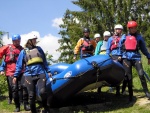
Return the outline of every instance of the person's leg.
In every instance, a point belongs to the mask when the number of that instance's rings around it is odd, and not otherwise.
[[[18,82],[18,89],[19,99],[20,105],[23,105],[23,89],[21,83],[21,81],[22,75],[21,75],[17,78]]]
[[[133,99],[133,94],[132,81],[132,61],[125,59],[123,59],[123,64],[126,74],[128,86],[129,97],[129,101],[132,101]]]
[[[119,96],[120,94],[120,85],[116,86],[116,95]],[[118,60],[118,57],[120,56],[116,55],[112,55],[112,59],[118,61],[120,64],[121,63],[123,62],[119,61]],[[110,87],[110,88],[113,92],[113,88]]]
[[[125,76],[125,77],[122,84],[122,94],[124,95],[125,94],[125,90],[127,86],[128,81],[127,80],[127,76]]]
[[[51,104],[48,104],[48,100],[50,102],[49,98],[50,99],[49,97],[48,99],[48,92],[46,90],[46,78],[45,74],[41,74],[40,76],[39,74],[39,78],[40,78],[37,83],[37,86],[39,90],[40,95],[42,99],[42,104],[46,113],[49,113],[50,111],[50,106],[47,106]],[[50,96],[50,95],[49,94],[49,96]],[[51,97],[51,99],[52,99],[52,98]]]
[[[129,98],[129,101],[132,101],[133,99],[133,90],[132,86],[133,82],[132,84],[132,79],[127,79],[128,85]]]
[[[101,93],[102,86],[101,86],[97,88],[97,92],[100,93]]]
[[[7,75],[7,79],[8,91],[8,104],[11,104],[12,102],[12,90],[11,85],[9,81],[10,77],[8,76]]]
[[[23,99],[24,109],[25,111],[29,111],[30,109],[29,103],[28,100],[28,95],[29,97],[28,93],[27,88],[24,83],[25,82],[25,78],[23,74],[21,76],[21,83],[22,91]]]
[[[136,61],[135,63],[135,67],[138,73],[141,83],[141,84],[143,88],[144,92],[149,99],[150,99],[150,95],[147,85],[146,80],[144,76],[144,72],[141,60],[140,61]]]
[[[34,76],[25,76],[25,84],[27,88],[29,96],[29,102],[31,110],[31,113],[37,113],[35,101],[36,97],[35,91],[36,93],[36,86],[35,88],[36,84],[36,81],[34,80]]]
[[[119,96],[120,94],[120,86],[118,86],[120,85],[116,86],[116,96]]]
[[[12,83],[13,77],[11,77],[12,90],[12,94],[13,96],[16,109],[15,108],[14,112],[19,112],[20,110],[20,104],[19,100],[18,96],[19,98],[18,89],[18,79],[15,84]]]

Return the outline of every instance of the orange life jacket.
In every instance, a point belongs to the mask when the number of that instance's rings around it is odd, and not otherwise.
[[[125,47],[125,50],[136,50],[137,48],[137,41],[135,36],[126,36],[126,39],[124,43]]]
[[[112,50],[117,48],[120,40],[120,37],[116,36],[113,36],[113,39],[111,44],[111,48],[110,49]]]
[[[81,47],[81,50],[84,51],[93,51],[94,49],[93,45],[91,44],[91,40],[89,39],[84,39],[83,43]]]

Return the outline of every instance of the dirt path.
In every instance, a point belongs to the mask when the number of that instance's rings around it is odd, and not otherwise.
[[[147,105],[145,104],[150,104],[150,100],[145,97],[143,98],[139,98],[136,103],[137,104],[140,106]]]

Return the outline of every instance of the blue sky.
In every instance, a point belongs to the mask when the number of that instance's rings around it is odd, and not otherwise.
[[[39,31],[41,36],[43,36],[50,33],[53,35],[57,35],[57,34],[59,30],[53,27],[52,25],[55,18],[59,18],[63,17],[64,14],[67,9],[73,10],[77,10],[81,9],[77,6],[71,3],[71,0],[1,0],[0,3],[1,4],[0,9],[0,15],[1,13],[0,20],[0,30],[7,31],[11,34],[10,35],[18,33],[19,34],[24,34],[33,31]]]
[[[50,49],[53,49],[54,52],[58,47],[59,45],[54,44],[54,42],[58,44],[57,41],[60,36],[58,33],[60,29],[58,27],[60,23],[62,23],[61,17],[62,18],[64,14],[67,9],[74,11],[79,11],[80,9],[79,7],[71,3],[72,0],[0,0],[0,25],[0,30],[3,31],[9,32],[9,36],[11,36],[14,34],[19,34],[23,37],[26,37],[29,33],[34,32],[36,32],[42,40],[41,43],[45,44],[46,45],[39,45],[43,47],[45,51],[47,51],[51,54],[56,54],[51,52],[50,53]],[[9,43],[11,43],[11,41],[4,37],[3,40],[6,44]],[[55,40],[52,44],[50,40]],[[57,48],[55,47],[56,45],[57,47]]]

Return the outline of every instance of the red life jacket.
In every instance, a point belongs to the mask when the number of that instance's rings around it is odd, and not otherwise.
[[[120,40],[120,37],[114,36],[113,35],[113,39],[111,44],[111,48],[109,49],[113,50],[117,48]]]
[[[91,45],[91,40],[89,39],[84,39],[82,46],[81,50],[82,48],[82,51],[93,51],[94,48],[92,44]]]
[[[13,44],[9,44],[11,45],[7,45],[9,46],[7,50],[6,51],[5,57],[4,61],[7,63],[16,62],[18,58],[20,51],[23,49],[22,46],[19,46],[17,49]]]
[[[135,36],[126,36],[126,39],[124,45],[125,43],[125,50],[136,50],[137,48],[137,41]]]

